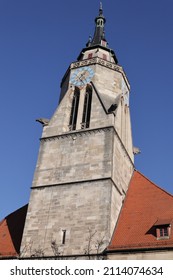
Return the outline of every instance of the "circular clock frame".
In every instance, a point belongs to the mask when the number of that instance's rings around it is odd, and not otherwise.
[[[84,86],[89,83],[94,75],[94,72],[92,68],[88,66],[84,66],[86,67],[82,67],[75,70],[71,77],[70,82],[72,84],[78,87],[80,87]]]

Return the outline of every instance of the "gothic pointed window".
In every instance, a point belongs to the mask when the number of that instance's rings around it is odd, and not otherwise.
[[[83,111],[82,122],[81,128],[83,129],[85,128],[89,128],[90,122],[91,109],[92,95],[92,90],[91,86],[87,85],[85,94],[84,103]]]
[[[69,130],[75,130],[76,128],[77,119],[78,111],[79,104],[80,92],[79,88],[75,87],[72,103],[71,111],[70,116],[69,126]]]

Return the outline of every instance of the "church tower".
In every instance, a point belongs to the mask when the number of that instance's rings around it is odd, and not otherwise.
[[[79,55],[77,61],[71,63],[62,80],[59,106],[49,121],[40,120],[43,124],[43,131],[41,139],[38,159],[33,180],[31,193],[22,242],[21,253],[22,257],[39,256],[70,256],[100,253],[107,247],[111,239],[134,168],[134,164],[129,105],[130,85],[122,68],[118,63],[115,53],[109,46],[105,37],[104,27],[106,22],[103,12],[102,5],[100,5],[99,14],[95,20],[95,32]]]

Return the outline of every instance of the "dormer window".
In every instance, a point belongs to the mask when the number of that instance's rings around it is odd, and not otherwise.
[[[169,239],[170,235],[170,226],[168,225],[159,225],[161,226],[157,226],[156,229],[156,235],[158,240],[165,239]]]
[[[171,234],[171,220],[158,220],[154,225],[156,229],[156,236],[158,240],[165,239],[169,239],[169,238]]]
[[[160,237],[168,237],[169,236],[168,232],[168,228],[165,226],[163,227],[162,227],[159,229],[160,233]]]

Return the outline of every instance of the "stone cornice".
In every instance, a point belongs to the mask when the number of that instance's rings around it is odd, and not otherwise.
[[[91,65],[98,64],[111,70],[116,71],[122,74],[126,83],[127,86],[130,92],[130,85],[128,81],[127,77],[122,67],[112,62],[110,62],[106,60],[102,59],[98,57],[94,57],[94,58],[78,61],[71,63],[70,67],[67,70],[63,78],[62,77],[61,85],[62,87],[62,84],[68,75],[70,70],[73,69],[77,69],[75,68]]]
[[[123,76],[126,82],[128,88],[130,91],[130,85],[127,78],[125,73],[122,67],[112,62],[102,59],[98,57],[94,57],[94,58],[82,60],[81,61],[77,61],[72,63],[71,62],[70,69],[74,69],[79,67],[86,66],[94,64],[98,64],[103,66],[105,67],[121,73]]]
[[[66,182],[47,185],[36,186],[32,186],[31,189],[42,189],[46,187],[46,188],[49,187],[65,186],[68,185],[81,184],[82,182],[82,184],[90,182],[90,183],[93,182],[104,181],[108,181],[108,180],[112,183],[119,193],[120,195],[124,195],[123,189],[121,192],[118,188],[114,181],[111,177],[102,177],[104,178],[99,178],[83,180],[75,181]]]
[[[100,133],[103,131],[110,131],[113,127],[111,126],[109,127],[105,127],[90,129],[85,129],[69,131],[64,133],[52,136],[44,137],[43,137],[39,140],[44,141],[49,141],[62,138],[72,138],[74,140],[78,137],[84,136],[84,135]]]

